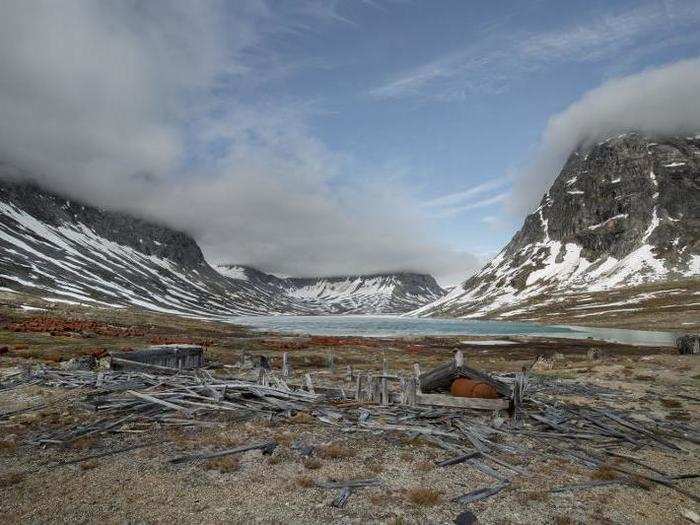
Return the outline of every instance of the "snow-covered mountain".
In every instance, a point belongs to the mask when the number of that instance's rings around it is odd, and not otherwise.
[[[281,313],[292,314],[405,312],[432,300],[442,292],[431,277],[403,274],[351,278],[352,285],[329,284],[336,294],[314,293],[312,279],[282,279],[248,267],[232,266],[214,268],[207,263],[195,241],[186,234],[121,213],[103,210],[73,201],[41,189],[33,184],[11,182],[2,179],[2,171],[9,167],[0,165],[0,289],[26,292],[53,302],[64,302],[106,307],[138,306],[157,311],[214,318],[225,318],[234,315]]]
[[[432,276],[412,273],[396,273],[394,274],[383,274],[304,279],[296,278],[286,280],[289,284],[288,295],[304,302],[323,304],[335,313],[396,312],[406,312],[414,309],[418,305],[433,301],[444,295],[444,291]]]
[[[217,268],[221,273],[233,279],[239,279],[251,282],[265,281],[267,285],[278,290],[306,309],[321,313],[337,314],[388,313],[403,313],[441,297],[445,293],[432,276],[406,272],[364,275],[308,278],[281,278],[264,273],[249,267],[234,265],[222,265]]]
[[[678,289],[697,288],[700,282],[700,135],[689,137],[648,137],[634,132],[617,136],[572,153],[552,186],[542,199],[538,208],[526,218],[523,226],[502,251],[476,274],[438,300],[415,311],[413,315],[509,318],[527,316],[543,306],[566,302],[576,294],[585,302],[591,297],[585,294],[655,283]],[[627,305],[667,293],[662,286],[649,296],[625,299]],[[572,308],[595,308],[585,305]]]

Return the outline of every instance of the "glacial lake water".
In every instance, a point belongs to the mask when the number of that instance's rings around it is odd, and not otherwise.
[[[521,322],[455,319],[418,318],[394,316],[345,315],[327,316],[299,316],[273,315],[271,316],[247,316],[231,318],[231,323],[247,326],[255,330],[284,333],[338,336],[390,337],[415,336],[516,336],[520,335],[580,339],[591,338],[597,340],[649,346],[674,346],[677,334],[669,332],[658,332],[608,328],[544,325]]]

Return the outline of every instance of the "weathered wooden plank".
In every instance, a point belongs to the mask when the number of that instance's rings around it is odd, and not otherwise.
[[[262,450],[264,454],[270,454],[278,444],[274,441],[267,442],[251,445],[210,453],[202,453],[177,457],[170,460],[170,463],[177,464],[192,461],[215,458],[235,454],[253,450]]]
[[[143,400],[151,403],[160,405],[174,410],[186,412],[192,412],[188,408],[166,401],[162,400],[150,395],[130,390],[126,392],[129,393],[128,394]]]
[[[471,503],[477,501],[490,497],[498,493],[508,486],[510,483],[502,483],[491,487],[487,487],[481,488],[458,497],[454,499],[454,501],[463,504]]]
[[[449,395],[435,394],[416,394],[416,400],[418,405],[427,405],[484,410],[494,410],[507,409],[510,404],[510,400],[501,398],[493,399],[471,398],[454,397]]]

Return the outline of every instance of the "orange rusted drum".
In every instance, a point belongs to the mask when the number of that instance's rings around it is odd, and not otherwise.
[[[499,397],[498,392],[490,385],[484,382],[463,378],[459,378],[454,380],[451,386],[451,394],[456,397],[478,398],[495,399]]]
[[[495,399],[499,397],[498,393],[492,386],[487,383],[479,382],[474,387],[472,391],[472,397],[478,398],[491,399]]]
[[[476,381],[465,378],[458,378],[453,381],[451,388],[451,394],[456,397],[472,397],[472,392],[474,387],[477,383]]]

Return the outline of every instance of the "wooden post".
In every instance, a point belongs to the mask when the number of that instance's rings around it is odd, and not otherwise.
[[[290,362],[289,364],[288,353],[284,351],[283,355],[282,376],[285,378],[290,378],[292,375],[292,370]]]
[[[455,365],[456,368],[460,368],[463,366],[464,362],[463,354],[461,350],[459,350],[455,353],[454,357]]]
[[[347,365],[346,376],[345,380],[348,382],[352,382],[353,378],[353,370],[351,365]]]
[[[372,402],[379,404],[382,402],[382,385],[381,381],[376,378],[372,378]]]
[[[373,379],[371,373],[368,372],[366,375],[365,386],[365,393],[364,400],[371,402],[373,398]]]
[[[386,377],[388,374],[388,364],[385,356],[383,359],[383,376],[381,380],[381,404],[384,406],[389,406],[389,401],[388,380]]]
[[[355,398],[358,402],[363,400],[363,388],[362,390],[363,382],[363,377],[362,375],[358,373],[356,377],[356,387]]]
[[[515,377],[515,381],[513,385],[512,396],[514,412],[514,422],[517,427],[521,425],[524,413],[523,399],[527,385],[527,375],[522,372],[518,372]]]
[[[307,391],[312,394],[316,394],[315,393],[311,376],[309,373],[306,373],[304,377],[306,385]]]
[[[416,377],[409,377],[405,382],[404,398],[403,403],[409,406],[417,406],[417,387],[418,381]]]
[[[330,351],[327,355],[327,367],[329,371],[333,374],[335,374],[335,372],[334,353]]]
[[[414,366],[414,376],[416,388],[416,393],[420,393],[421,391],[420,379],[421,373],[420,365],[418,363],[414,363],[413,368]]]

